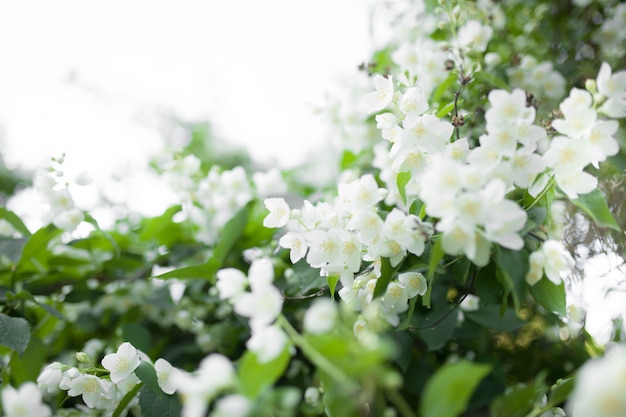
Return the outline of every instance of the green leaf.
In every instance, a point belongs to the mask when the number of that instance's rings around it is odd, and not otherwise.
[[[28,345],[31,337],[30,327],[28,323],[24,318],[16,317],[11,317],[5,314],[0,314],[0,344],[9,348],[17,352],[20,357],[22,356]]]
[[[561,404],[566,401],[573,390],[574,386],[574,378],[566,378],[557,380],[555,384],[551,388],[551,392],[549,398],[548,405],[553,406],[557,406]]]
[[[158,378],[155,370],[152,364],[145,361],[141,361],[140,365],[134,371],[136,376],[144,383],[146,387],[153,391],[160,397],[166,395],[161,389],[158,383]]]
[[[5,208],[0,207],[0,219],[6,220],[16,230],[23,236],[26,237],[31,236],[31,233],[22,221],[19,216],[18,216],[13,212]]]
[[[169,279],[173,278],[182,279],[210,279],[211,269],[208,264],[202,264],[198,265],[176,269],[159,275],[154,278],[162,279]]]
[[[505,289],[505,296],[512,295],[515,308],[517,312],[520,307],[521,299],[525,283],[525,279],[529,266],[527,251],[522,250],[516,251],[500,247],[497,253],[496,257],[498,268],[498,277]]]
[[[410,171],[406,171],[408,172],[399,172],[397,175],[396,181],[399,192],[402,198],[404,204],[408,203],[407,202],[406,193],[406,186],[410,179],[411,179],[411,175]]]
[[[496,87],[496,88],[505,90],[509,92],[511,91],[511,87],[505,82],[494,75],[490,73],[481,71],[478,71],[472,74],[473,78],[486,84],[492,87]]]
[[[10,370],[11,380],[14,386],[18,386],[27,381],[35,381],[40,373],[49,353],[49,346],[43,342],[39,337],[32,336],[25,351],[21,358],[17,354],[13,354],[10,363]]]
[[[0,255],[6,256],[12,263],[17,263],[21,256],[24,246],[28,242],[28,238],[0,238]]]
[[[567,315],[566,306],[566,295],[563,282],[557,285],[545,278],[543,278],[534,285],[530,287],[530,292],[534,299],[542,305],[546,310],[557,313],[564,317]]]
[[[484,364],[476,364],[466,360],[461,361],[443,366],[427,381],[420,406],[420,412],[423,417],[455,417],[465,411],[472,394],[481,380],[491,371],[491,366]]]
[[[427,292],[423,295],[422,300],[422,305],[430,309],[431,303],[432,285],[434,278],[434,276],[440,261],[442,260],[445,254],[442,247],[442,239],[440,238],[435,240],[431,250],[427,275],[426,277],[428,282]]]
[[[597,188],[589,193],[580,196],[576,199],[570,201],[575,205],[580,208],[591,217],[598,226],[609,228],[616,231],[621,231],[620,227],[609,209],[605,198],[600,189]]]
[[[417,336],[426,343],[428,351],[434,351],[439,350],[445,346],[447,342],[451,339],[457,325],[457,313],[448,314],[450,310],[446,308],[442,308],[437,310],[431,310],[423,317],[418,322],[416,319],[417,327],[426,327],[419,330],[417,330]],[[437,324],[432,327],[429,327],[439,320]]]
[[[137,394],[142,387],[144,385],[138,382],[131,390],[126,393],[110,417],[120,417],[126,408]]]
[[[122,325],[122,335],[124,340],[130,342],[133,346],[142,351],[147,352],[153,347],[152,342],[152,336],[149,330],[145,327],[139,324],[135,323],[126,323]]]
[[[394,270],[390,263],[390,259],[385,257],[381,257],[381,276],[377,279],[376,284],[373,295],[373,299],[381,297],[385,294],[388,286],[394,274]]]
[[[499,331],[513,331],[523,326],[525,322],[518,318],[514,311],[510,308],[507,308],[502,316],[499,313],[500,308],[496,305],[492,305],[483,307],[475,311],[463,312],[466,318],[484,327]]]
[[[445,116],[453,110],[455,105],[454,101],[452,101],[444,105],[442,104],[437,111],[436,115],[439,119]],[[461,104],[464,100],[458,100],[457,105]]]
[[[139,395],[139,405],[141,409],[141,417],[179,417],[181,414],[181,404],[177,395],[167,395],[163,394],[159,396],[155,391],[144,385],[141,389]]]
[[[524,417],[533,409],[536,390],[534,386],[521,386],[515,388],[509,392],[495,399],[491,405],[490,408],[491,417]]]
[[[240,384],[241,392],[249,398],[254,399],[266,389],[274,384],[283,373],[289,363],[290,355],[286,345],[277,358],[265,363],[260,363],[255,353],[251,351],[247,351],[241,360],[238,372]]]
[[[333,298],[335,297],[335,293],[336,287],[340,279],[340,277],[335,275],[331,275],[327,277],[327,281],[329,288],[330,293]]]
[[[31,263],[37,265],[47,264],[47,259],[50,254],[45,252],[50,241],[64,232],[50,224],[49,226],[39,229],[35,234],[31,235],[28,241],[23,248],[20,260],[18,263],[18,267],[25,265],[27,263]]]
[[[434,91],[432,95],[431,103],[439,103],[441,98],[446,91],[449,91],[452,86],[459,78],[457,74],[452,71],[449,76],[441,83],[438,86]]]

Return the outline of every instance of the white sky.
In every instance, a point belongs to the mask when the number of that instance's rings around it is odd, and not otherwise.
[[[283,164],[293,165],[302,159],[323,134],[320,121],[311,113],[310,103],[319,103],[338,73],[349,73],[368,56],[368,6],[365,0],[228,0],[106,0],[22,0],[0,2],[0,124],[4,129],[2,149],[9,166],[20,164],[29,168],[40,167],[51,156],[66,152],[70,160],[79,159],[94,175],[114,171],[120,163],[136,154],[147,155],[160,149],[161,144],[152,127],[141,121],[154,112],[169,111],[186,119],[207,120],[215,124],[219,136],[251,147],[256,158],[267,162],[276,156]]]

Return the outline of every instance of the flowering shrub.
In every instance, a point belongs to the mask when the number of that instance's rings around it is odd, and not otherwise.
[[[0,209],[5,237],[0,244],[0,357],[2,361],[2,410],[6,416],[220,416],[365,415],[441,417],[470,416],[626,416],[623,331],[616,325],[613,348],[604,352],[585,331],[576,332],[566,290],[576,261],[562,240],[563,202],[568,202],[618,244],[624,233],[601,188],[605,166],[623,166],[624,119],[626,115],[626,71],[623,67],[626,6],[613,2],[445,2],[385,2],[373,11],[394,21],[392,34],[359,73],[371,78],[359,98],[332,112],[342,146],[336,183],[312,189],[298,172],[252,172],[242,167],[211,165],[184,151],[158,168],[181,202],[154,218],[123,216],[107,231],[74,201],[72,190],[86,181],[66,178],[61,157],[34,178],[49,224],[32,233],[14,210]]]

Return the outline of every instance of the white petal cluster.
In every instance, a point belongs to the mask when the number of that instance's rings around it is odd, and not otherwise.
[[[137,350],[134,346],[128,342],[123,342],[118,348],[117,352],[106,355],[102,360],[102,364],[104,368],[110,371],[110,377],[112,382],[116,384],[128,377],[141,363]]]
[[[457,35],[459,43],[462,47],[479,52],[484,52],[491,37],[494,29],[490,26],[483,25],[479,22],[475,20],[468,20],[458,31],[458,35]]]
[[[509,67],[506,71],[511,85],[529,92],[536,98],[540,99],[557,100],[562,99],[565,93],[566,82],[564,77],[557,71],[553,67],[552,62],[546,61],[538,63],[534,57],[526,55],[521,57],[521,61],[520,65],[513,67]]]
[[[331,300],[327,298],[315,300],[313,304],[306,310],[303,322],[303,326],[306,331],[313,334],[321,334],[329,332],[334,328],[337,318],[338,312],[337,305]]]
[[[394,93],[394,86],[392,77],[390,75],[386,78],[380,75],[376,75],[373,80],[376,91],[366,94],[364,98],[364,104],[367,112],[371,113],[382,110],[390,104],[393,99]]]
[[[287,336],[279,327],[272,325],[281,312],[283,303],[283,294],[272,284],[274,277],[274,270],[270,258],[260,258],[254,260],[249,268],[247,277],[240,271],[232,268],[224,269],[217,272],[217,287],[221,298],[229,300],[233,305],[234,310],[238,315],[248,318],[252,334],[246,345],[248,349],[256,354],[258,360],[262,363],[271,361],[284,351],[287,341]],[[248,286],[250,291],[245,291]]]
[[[547,240],[542,245],[540,249],[532,253],[529,260],[530,266],[526,278],[527,283],[531,285],[535,284],[543,277],[544,273],[547,278],[555,284],[561,283],[561,274],[570,271],[574,266],[574,260],[570,254],[565,248],[561,242],[554,240]]]

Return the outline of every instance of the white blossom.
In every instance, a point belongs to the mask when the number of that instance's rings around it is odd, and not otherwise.
[[[320,334],[329,332],[334,328],[338,313],[336,304],[331,300],[327,298],[318,299],[306,310],[303,323],[303,326],[306,331],[313,334]]]
[[[8,385],[3,388],[1,393],[2,405],[5,417],[47,417],[51,416],[51,411],[49,407],[42,403],[42,396],[35,383],[31,382],[25,382],[17,389]]]
[[[116,384],[131,374],[141,363],[137,350],[133,345],[128,342],[124,342],[118,347],[117,352],[106,355],[102,360],[102,364],[104,368],[110,371],[110,377],[112,382]]]

